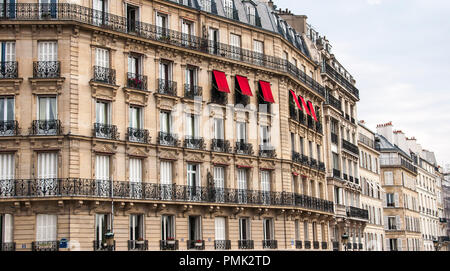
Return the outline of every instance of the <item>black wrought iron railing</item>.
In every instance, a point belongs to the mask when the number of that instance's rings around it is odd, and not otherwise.
[[[348,217],[358,218],[368,220],[369,217],[368,210],[361,209],[356,207],[354,207],[350,206],[346,208],[346,212]]]
[[[0,136],[14,136],[19,134],[19,129],[18,122],[14,120],[11,120],[7,121],[0,121]]]
[[[128,141],[133,142],[148,144],[150,141],[149,131],[145,129],[140,129],[136,128],[128,127],[126,137]]]
[[[128,240],[128,250],[131,251],[135,250],[140,251],[147,251],[148,249],[148,240]]]
[[[228,101],[228,98],[227,93],[222,92],[213,89],[211,92],[211,103],[213,103],[221,105],[226,105]]]
[[[204,250],[205,248],[205,244],[204,240],[187,240],[187,249],[192,250]]]
[[[311,241],[304,241],[305,250],[306,249],[311,249]]]
[[[333,250],[334,251],[339,251],[339,249],[340,245],[338,241],[334,241],[332,242]]]
[[[315,249],[319,249],[320,248],[320,244],[319,241],[313,241],[313,248]]]
[[[147,76],[142,75],[134,73],[129,73],[128,71],[127,76],[127,87],[130,88],[141,90],[148,90],[147,83]]]
[[[322,64],[322,73],[326,73],[327,74],[336,81],[342,85],[352,94],[359,98],[359,90],[350,82],[327,63]]]
[[[295,193],[254,190],[248,190],[225,188],[221,188],[220,193],[213,187],[197,187],[181,185],[164,185],[153,183],[147,183],[143,182],[138,185],[132,182],[126,181],[118,181],[87,179],[69,178],[71,179],[30,179],[26,180],[18,179],[0,181],[0,198],[27,198],[68,197],[132,199],[159,201],[198,202],[213,203],[217,202],[219,196],[220,202],[234,204],[247,204],[281,206],[291,206],[330,213],[333,213],[334,205],[332,202],[326,200]]]
[[[262,245],[263,249],[277,249],[277,240],[262,240]]]
[[[276,158],[276,150],[273,146],[267,145],[260,145],[259,150],[259,157],[266,158]]]
[[[340,178],[341,178],[341,171],[337,169],[333,169],[333,177]]]
[[[112,125],[103,123],[94,123],[94,136],[100,138],[110,139],[115,140],[119,140],[119,133],[116,125]]]
[[[99,66],[95,66],[93,67],[94,71],[94,75],[92,79],[92,81],[102,83],[113,85],[117,84],[116,83],[116,71],[113,69]]]
[[[194,137],[185,137],[183,146],[186,148],[204,150],[205,148],[205,144],[204,139],[200,137],[196,138]]]
[[[300,164],[302,163],[301,154],[297,152],[293,151],[292,154],[292,160],[294,163],[298,163]]]
[[[242,141],[237,141],[235,145],[235,153],[238,154],[249,155],[253,155],[254,153],[253,151],[253,147],[251,143],[247,143]]]
[[[33,78],[39,78],[43,79],[54,78],[59,78],[61,73],[60,68],[60,61],[37,61],[33,62]]]
[[[213,139],[211,143],[211,150],[217,152],[231,153],[232,149],[229,141],[228,140],[220,139]]]
[[[0,251],[16,251],[16,243],[14,242],[7,242],[3,243],[0,243]]]
[[[59,241],[36,241],[32,242],[32,251],[58,251],[59,249]]]
[[[358,155],[359,157],[359,150],[358,146],[355,145],[348,141],[344,139],[342,139],[342,147],[346,150],[352,152],[352,153]]]
[[[185,84],[184,87],[185,92],[184,93],[184,97],[188,99],[195,99],[195,97],[200,97],[201,100],[202,98],[202,87],[190,84]]]
[[[328,243],[323,241],[322,243],[321,241],[321,246],[323,250],[329,249],[328,248]]]
[[[0,79],[13,79],[18,78],[18,62],[16,61],[1,61],[0,64]]]
[[[324,162],[319,162],[318,169],[323,172],[327,171],[326,170]]]
[[[238,240],[238,248],[241,249],[254,249],[254,241],[252,240]]]
[[[31,127],[30,132],[31,135],[61,135],[62,133],[61,124],[60,120],[34,120]]]
[[[296,240],[295,243],[296,249],[302,249],[303,245],[302,247],[302,241],[300,240]]]
[[[116,247],[116,242],[114,239],[113,245],[108,245],[106,241],[104,240],[94,240],[93,243],[93,250],[96,251],[115,251]]]
[[[333,107],[339,111],[342,111],[342,105],[341,101],[340,101],[330,94],[328,94],[326,98],[325,105],[329,105]]]
[[[270,69],[288,73],[309,87],[319,95],[325,98],[325,91],[323,86],[294,65],[288,61],[278,57],[270,56],[249,50],[234,47],[229,45],[208,40],[207,38],[202,38],[142,22],[136,21],[134,30],[130,32],[127,18],[104,12],[94,10],[90,8],[74,4],[65,3],[51,4],[51,6],[43,6],[37,3],[13,3],[13,8],[15,12],[14,16],[0,18],[0,20],[48,20],[73,21],[98,27],[104,29],[128,34],[146,39],[181,47],[187,47],[188,49],[211,54],[230,59],[238,59],[245,63],[256,65]],[[11,4],[7,3],[7,10],[10,8]],[[41,11],[49,10],[48,14]]]
[[[176,134],[161,132],[159,132],[157,141],[160,145],[173,146],[179,146],[179,142],[178,137]]]
[[[160,250],[178,250],[179,248],[179,240],[171,239],[167,239],[169,240],[160,240]]]
[[[215,240],[214,243],[215,249],[218,250],[230,250],[231,248],[231,240]]]
[[[169,80],[163,79],[158,79],[157,83],[158,83],[157,89],[158,87],[158,93],[173,96],[177,96],[177,82]]]

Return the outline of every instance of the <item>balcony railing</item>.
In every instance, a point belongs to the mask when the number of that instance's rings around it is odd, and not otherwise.
[[[333,169],[333,177],[339,178],[340,180],[341,176],[341,171],[336,169]]]
[[[62,133],[61,124],[60,120],[35,120],[32,122],[32,126],[30,130],[30,134],[33,135],[61,135]]]
[[[313,168],[318,168],[318,163],[316,159],[312,158],[310,158],[310,167]]]
[[[327,74],[332,78],[345,87],[350,93],[354,95],[359,99],[359,90],[350,82],[346,79],[334,69],[327,63],[324,63],[324,65],[322,65],[322,72]]]
[[[18,122],[14,120],[11,120],[7,121],[0,121],[0,136],[14,136],[19,134],[19,131]]]
[[[321,242],[322,248],[324,250],[328,249],[328,243],[326,242]]]
[[[341,101],[340,101],[331,95],[329,93],[326,98],[326,100],[325,104],[333,107],[339,111],[342,111],[342,105]]]
[[[292,154],[292,160],[293,162],[301,164],[302,163],[301,154],[297,152],[293,151]]]
[[[342,139],[342,147],[346,150],[352,152],[352,153],[358,155],[359,157],[359,148],[355,145],[348,141],[344,139]]]
[[[252,145],[251,143],[247,143],[240,141],[235,143],[235,153],[238,154],[248,155],[252,155],[254,154]]]
[[[117,84],[116,83],[116,71],[113,69],[108,68],[99,66],[94,66],[94,75],[92,81],[102,83],[113,85]]]
[[[136,199],[154,201],[168,201],[216,203],[218,194],[216,189],[212,187],[198,187],[179,185],[165,185],[144,182],[139,184],[139,186],[132,182],[126,181],[117,181],[73,178],[71,179],[37,179],[21,180],[17,179],[0,181],[0,198],[43,198],[66,197],[132,199]],[[223,188],[220,192],[220,202],[234,204],[246,204],[280,206],[290,206],[330,213],[333,213],[334,207],[333,202],[300,194],[283,192]],[[112,191],[113,197],[110,196]]]
[[[230,250],[231,248],[231,240],[215,240],[214,242],[214,246],[216,250]]]
[[[305,249],[311,249],[311,241],[304,241]]]
[[[145,129],[141,129],[128,127],[126,137],[128,141],[133,142],[148,144],[150,140],[149,131]]]
[[[16,61],[1,61],[0,64],[0,79],[13,79],[18,78],[18,62]]]
[[[318,169],[323,172],[327,171],[326,170],[326,168],[324,162],[319,162],[319,164]]]
[[[47,79],[50,78],[60,78],[60,61],[36,61],[34,62],[33,63],[33,78]]]
[[[346,212],[348,217],[358,218],[361,219],[368,220],[369,216],[368,214],[368,210],[366,210],[350,206],[346,208]]]
[[[184,87],[185,92],[184,93],[184,97],[188,99],[195,99],[195,97],[200,97],[201,100],[202,92],[202,87],[193,85],[191,84],[185,84]]]
[[[160,240],[160,250],[178,250],[179,248],[179,240],[170,239],[168,240]]]
[[[262,244],[263,249],[277,249],[277,240],[264,240],[263,239]]]
[[[127,87],[130,88],[141,90],[148,90],[147,83],[147,76],[142,75],[128,72],[127,75]]]
[[[36,3],[13,3],[16,12],[14,17],[8,17],[7,20],[52,20],[73,21],[94,26],[96,27],[100,26],[104,29],[128,34],[146,39],[181,47],[186,47],[186,34],[176,31],[168,29],[161,30],[161,28],[147,23],[136,21],[134,33],[129,33],[127,18],[104,12],[98,18],[94,18],[97,12],[90,8],[74,4],[64,3],[52,4],[52,9],[51,16],[42,16],[42,6]],[[214,42],[204,38],[189,35],[189,49],[212,54],[222,57],[232,59],[236,59],[236,55],[242,62],[288,73],[312,89],[318,94],[325,98],[325,92],[323,87],[309,76],[288,61],[281,58],[270,56],[249,50],[244,49],[234,50],[230,45]],[[11,4],[7,3],[7,11]]]
[[[319,241],[313,241],[313,248],[315,249],[319,249],[320,248],[320,244]]]
[[[216,90],[212,90],[211,93],[211,103],[213,103],[221,105],[226,105],[228,101],[228,98],[227,93],[221,92]]]
[[[374,145],[374,140],[373,140],[366,136],[360,133],[359,136],[359,142],[361,142],[370,147],[372,148],[376,147]]]
[[[296,249],[302,249],[302,241],[298,240],[296,240],[295,243]]]
[[[400,166],[405,168],[415,173],[417,173],[417,167],[413,165],[413,164],[402,158],[397,158],[380,158],[380,166]]]
[[[158,79],[158,93],[173,96],[177,96],[177,82],[172,81],[163,79]]]
[[[241,249],[254,249],[254,241],[252,240],[238,240],[238,248]]]
[[[201,138],[185,137],[184,142],[184,147],[186,148],[203,150],[205,149],[205,145],[204,140],[205,139]]]
[[[259,150],[259,157],[268,158],[276,158],[276,151],[274,147],[273,146],[265,145],[260,145]]]
[[[130,251],[134,250],[141,251],[147,251],[148,249],[148,240],[128,240],[128,250]]]
[[[34,241],[36,242],[32,242],[32,251],[58,251],[59,249],[59,241]]]
[[[187,249],[192,250],[204,250],[205,248],[205,244],[204,240],[187,240]]]
[[[116,125],[113,125],[101,123],[94,123],[94,136],[98,138],[102,138],[115,140],[119,140],[119,133]]]
[[[213,139],[211,145],[211,150],[215,152],[218,152],[231,153],[231,148],[230,144],[228,140],[218,139]]]
[[[16,251],[16,243],[14,242],[10,242],[6,243],[0,243],[0,251]]]
[[[340,246],[338,241],[333,241],[332,244],[333,247],[333,251],[339,251],[339,248]]]
[[[158,138],[157,141],[160,145],[173,146],[178,146],[179,144],[178,136],[175,134],[167,133],[163,132],[159,132]]]
[[[114,239],[114,242],[112,246],[107,244],[108,243],[104,240],[102,241],[100,240],[94,240],[93,243],[93,250],[96,251],[115,251],[116,247],[116,242]]]

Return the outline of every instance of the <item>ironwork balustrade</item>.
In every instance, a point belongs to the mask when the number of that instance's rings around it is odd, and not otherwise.
[[[0,136],[14,136],[19,134],[19,131],[18,122],[14,120],[9,120],[5,121],[0,121]]]
[[[147,85],[147,76],[142,75],[134,73],[129,73],[128,71],[127,76],[127,87],[130,88],[141,90],[148,90]]]
[[[319,241],[313,241],[313,248],[315,249],[319,249],[320,248],[320,244]]]
[[[231,240],[215,240],[214,242],[214,246],[216,250],[230,250],[231,248]]]
[[[277,249],[277,240],[262,240],[262,245],[263,249]]]
[[[94,66],[94,75],[92,81],[102,83],[113,85],[117,84],[116,83],[116,71],[113,69],[108,68],[99,66]]]
[[[275,158],[276,156],[276,151],[274,147],[272,146],[264,145],[260,145],[259,152],[259,157],[268,158]]]
[[[178,250],[179,248],[179,240],[169,239],[167,240],[160,240],[160,250]]]
[[[205,244],[204,240],[187,240],[187,249],[192,250],[204,250],[205,248]]]
[[[200,97],[201,100],[202,92],[202,88],[203,87],[190,84],[185,84],[184,86],[185,94],[184,92],[184,97],[190,99],[195,99],[195,97]]]
[[[238,248],[241,249],[254,249],[254,241],[252,240],[238,240]]]
[[[321,241],[322,249],[326,250],[324,249],[328,249],[328,243],[324,241],[322,243]]]
[[[311,249],[311,241],[304,241],[305,249]]]
[[[147,251],[148,249],[148,240],[128,240],[128,250],[130,251],[134,250],[141,251]]]
[[[231,148],[230,144],[228,140],[220,139],[213,139],[211,145],[211,150],[217,152],[231,153]]]
[[[112,125],[103,123],[94,123],[94,133],[95,137],[109,139],[115,140],[119,140],[119,133],[116,125]]]
[[[348,217],[352,217],[361,219],[368,220],[369,218],[368,210],[366,210],[351,206],[350,206],[346,208],[346,212]]]
[[[177,82],[169,80],[163,79],[158,79],[158,93],[173,96],[177,96]]]
[[[157,140],[160,145],[174,146],[178,146],[179,144],[178,136],[176,134],[161,132],[159,132],[158,139],[159,140]]]
[[[18,78],[18,62],[16,61],[1,61],[0,64],[0,79],[13,79]]]
[[[36,78],[46,79],[51,78],[60,78],[60,61],[37,61],[33,62],[33,77]]]
[[[14,242],[7,242],[3,243],[0,243],[0,251],[16,251],[16,243]]]
[[[114,239],[113,243],[114,241],[113,245],[108,245],[106,240],[94,240],[93,243],[93,247],[94,251],[115,251],[116,247],[116,242]]]
[[[140,129],[136,128],[128,127],[126,137],[128,141],[133,142],[148,144],[150,140],[149,131],[145,129]]]
[[[296,249],[302,249],[302,241],[300,240],[296,240],[295,243]]]
[[[243,142],[241,141],[237,141],[235,145],[235,153],[239,154],[248,155],[252,155],[254,154],[252,144],[250,143]]]
[[[324,65],[322,65],[322,72],[327,74],[342,85],[352,94],[359,98],[359,90],[350,82],[346,79],[333,68],[327,63],[324,63]]]
[[[204,140],[203,138],[185,137],[184,142],[184,147],[187,148],[204,150],[205,149],[205,145]]]
[[[34,120],[31,127],[30,134],[33,135],[61,135],[62,132],[60,120]]]
[[[59,241],[36,241],[32,242],[32,251],[58,251],[59,249]]]
[[[358,146],[355,145],[348,141],[344,139],[342,139],[342,147],[348,151],[353,152],[351,153],[358,155],[359,157],[359,150]]]

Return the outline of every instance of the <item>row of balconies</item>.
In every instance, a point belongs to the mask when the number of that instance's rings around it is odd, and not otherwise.
[[[319,161],[319,162],[315,159],[307,156],[294,151],[292,153],[292,161],[295,163],[301,164],[305,166],[325,172],[325,165],[324,163]]]
[[[367,220],[369,219],[369,215],[368,210],[366,210],[359,208],[351,206],[350,206],[346,208],[346,211],[347,217],[356,218]]]
[[[50,7],[36,3],[16,3],[12,4],[6,3],[6,9],[10,12],[4,18],[8,20],[29,20],[74,21],[113,31],[119,32],[163,43],[218,56],[288,73],[296,78],[309,87],[319,95],[324,97],[325,93],[324,88],[311,77],[285,59],[267,55],[238,47],[209,40],[209,38],[199,37],[146,23],[140,22],[131,18],[122,17],[104,12],[99,12],[87,7],[82,6],[75,4],[63,3],[51,4],[52,13],[42,14],[43,10],[48,11]],[[59,77],[60,69],[60,64],[57,60],[56,62],[36,63],[34,67],[35,77]],[[115,71],[107,68],[97,68],[96,73],[98,79],[112,83],[115,81]],[[145,88],[145,78],[137,76],[135,82],[129,82],[130,85],[136,84],[137,88]],[[259,19],[255,17],[255,25],[259,26]],[[17,62],[14,75],[17,77]],[[7,16],[12,12],[14,16]]]
[[[287,206],[298,207],[326,212],[333,213],[334,207],[333,203],[326,200],[295,193],[242,189],[222,188],[182,185],[172,184],[168,185],[153,183],[144,183],[83,179],[74,178],[72,179],[32,179],[24,180],[20,179],[4,180],[0,181],[0,198],[57,197],[76,197],[111,198],[188,202],[212,203],[247,204],[275,206]]]
[[[323,131],[323,127],[321,121],[315,122],[311,116],[307,115],[304,114],[302,110],[297,110],[294,106],[290,105],[289,110],[291,119],[303,125],[308,127],[309,129],[314,130],[322,135]]]
[[[322,73],[324,73],[328,75],[336,81],[343,86],[352,94],[357,98],[359,99],[359,90],[350,82],[344,77],[340,74],[327,63],[324,63],[321,68]]]
[[[343,179],[352,182],[356,184],[359,184],[359,179],[355,177],[351,176],[349,176],[345,173],[344,172],[341,176],[341,171],[337,169],[333,169],[333,177],[340,179]]]

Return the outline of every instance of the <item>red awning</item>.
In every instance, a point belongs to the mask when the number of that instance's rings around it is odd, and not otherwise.
[[[293,172],[291,173],[295,176],[299,176],[299,174],[295,172]]]
[[[261,80],[259,81],[260,85],[263,95],[263,97],[266,102],[273,103],[275,102],[273,98],[272,92],[271,89],[270,84],[269,82],[261,81]]]
[[[315,113],[314,107],[311,101],[306,102],[308,103],[310,111],[312,115],[312,116],[316,122],[318,121]]]
[[[290,90],[291,95],[292,95],[297,106],[301,111],[301,106],[299,102],[297,97],[293,91],[294,90]]]
[[[308,109],[307,105],[303,97],[299,95],[298,97],[300,98],[302,105],[302,110],[304,110],[306,114],[311,115],[311,114]]]
[[[249,85],[247,77],[243,77],[243,76],[236,75],[236,78],[238,82],[239,86],[240,89],[243,95],[252,96],[253,96]]]
[[[213,74],[216,81],[218,90],[222,92],[229,93],[230,93],[229,87],[227,81],[225,73],[220,71],[213,70]]]

